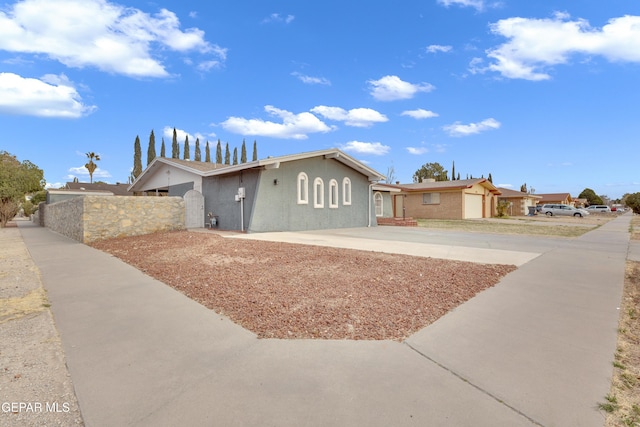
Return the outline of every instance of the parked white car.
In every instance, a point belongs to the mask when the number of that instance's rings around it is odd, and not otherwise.
[[[589,215],[588,211],[583,209],[579,209],[572,206],[561,204],[544,204],[541,209],[541,213],[548,216],[561,215],[568,216],[581,217]]]
[[[611,208],[609,206],[605,205],[591,205],[587,207],[586,210],[592,212],[612,212]]]

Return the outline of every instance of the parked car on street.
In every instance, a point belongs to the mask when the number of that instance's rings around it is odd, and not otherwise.
[[[589,215],[588,211],[583,209],[579,209],[572,206],[561,204],[544,204],[541,209],[541,213],[548,216],[561,215],[568,216],[581,217]]]
[[[586,210],[592,212],[612,212],[612,210],[609,206],[605,205],[591,205],[587,207]]]

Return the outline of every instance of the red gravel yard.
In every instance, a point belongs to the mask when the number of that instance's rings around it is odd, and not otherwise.
[[[481,291],[494,285],[504,276],[517,268],[510,265],[492,265],[335,248],[227,238],[215,234],[179,231],[115,239],[93,243],[95,248],[108,252],[218,313],[226,316],[262,338],[311,339],[401,340],[428,325]]]

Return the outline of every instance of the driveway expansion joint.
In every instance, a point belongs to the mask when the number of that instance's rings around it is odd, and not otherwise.
[[[545,426],[523,412],[507,403],[487,390],[475,384],[460,374],[444,365],[411,345],[408,341],[403,341],[403,344],[407,346],[416,353],[425,359],[436,365],[477,390],[483,394],[484,394],[530,422],[535,426],[544,427]]]

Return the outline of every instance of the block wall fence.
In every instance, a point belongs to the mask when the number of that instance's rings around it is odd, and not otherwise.
[[[40,203],[38,218],[39,224],[68,237],[83,243],[90,243],[95,241],[118,237],[147,234],[159,231],[179,230],[185,228],[185,207],[184,200],[180,197],[142,197],[120,196],[83,196],[50,204]]]

